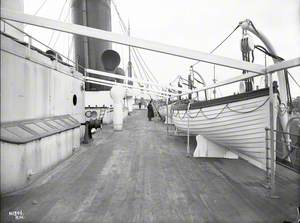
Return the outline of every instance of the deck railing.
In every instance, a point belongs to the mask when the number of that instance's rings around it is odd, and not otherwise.
[[[55,68],[57,68],[57,64],[60,63],[65,65],[74,67],[76,71],[78,71],[80,67],[81,69],[85,70],[84,66],[78,63],[78,60],[74,61],[73,60],[54,49],[49,46],[21,29],[9,22],[3,19],[0,20],[3,24],[3,32],[1,29],[1,34],[5,34],[10,35],[4,30],[6,30],[5,26],[8,26],[18,32],[24,36],[23,40],[16,39],[12,36],[15,40],[22,44],[27,46],[26,59],[32,59],[31,56],[31,50],[37,50],[37,51],[46,55],[46,53],[38,48],[39,47],[35,47],[33,43],[35,42],[41,45],[47,49],[45,50],[50,50],[54,53],[53,58],[55,61]],[[59,58],[64,58],[65,61],[63,61]],[[52,55],[47,55],[48,57]],[[24,40],[27,39],[26,41]]]
[[[278,130],[272,130],[269,128],[265,128],[266,138],[265,137],[266,149],[266,179],[267,185],[271,192],[271,197],[276,197],[275,174],[275,164],[276,162],[295,171],[299,173],[300,171],[300,135]],[[277,143],[277,147],[280,146],[286,146],[288,149],[287,153],[283,157],[279,159],[276,157],[277,149],[272,151],[271,146],[272,142]],[[280,135],[285,136],[289,137],[281,137],[278,139],[276,139],[280,137],[275,137],[275,135],[280,136]],[[291,137],[297,137],[296,140],[290,140]],[[283,139],[290,139],[287,141]]]

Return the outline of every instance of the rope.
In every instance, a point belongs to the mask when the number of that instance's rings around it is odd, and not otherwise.
[[[189,116],[190,118],[194,118],[198,117],[198,116],[201,111],[201,110],[200,108],[198,112],[194,117],[189,114]]]
[[[243,112],[241,111],[234,110],[229,107],[229,103],[224,106],[217,115],[213,117],[208,117],[203,111],[201,107],[195,116],[193,116],[189,115],[190,118],[197,118],[199,115],[201,111],[202,116],[209,120],[217,119],[225,110],[227,108],[231,111],[236,113],[245,114],[254,112],[258,110],[264,106],[267,102],[269,100],[269,96],[262,104],[255,108],[251,110]],[[177,117],[182,120],[185,116],[187,112],[187,110],[184,111],[186,111],[183,116],[183,117],[178,116],[179,112],[179,110],[177,110],[177,114],[173,116]],[[173,110],[174,112],[174,108],[171,108],[171,112]],[[174,106],[176,104],[175,102]]]
[[[202,114],[206,119],[211,120],[218,118],[224,111],[227,106],[227,103],[216,116],[212,118],[210,118],[206,115],[204,113],[202,110],[201,108],[200,110]]]
[[[236,26],[232,32],[220,43],[208,54],[211,54],[219,48],[232,34],[238,29],[240,25],[239,25],[237,26]],[[192,65],[190,66],[194,66],[197,65],[200,61],[198,61]]]
[[[171,112],[171,116],[177,117],[181,120],[184,119],[187,113],[187,110],[185,110],[185,112],[182,117],[180,117],[180,113],[178,109],[176,114],[175,116],[173,112],[173,115]]]
[[[269,96],[261,105],[252,110],[244,112],[239,111],[231,109],[229,106],[229,104],[226,105],[227,107],[230,111],[242,114],[245,114],[253,112],[258,110],[266,104],[266,103],[269,99]]]
[[[288,106],[290,106],[292,109],[293,104],[292,103],[292,99],[291,95],[289,82],[288,75],[289,74],[291,76],[287,70],[284,70],[284,73],[286,81],[287,96]],[[255,45],[254,47],[260,51],[278,61],[284,61],[284,59],[283,58],[273,54],[268,51],[267,49],[260,45]],[[292,78],[296,83],[299,87],[299,84]],[[256,31],[257,33],[257,30]]]
[[[254,48],[259,50],[260,51],[273,58],[277,60],[281,60],[280,61],[284,60],[284,59],[276,55],[270,53],[267,49],[260,45],[255,45]]]

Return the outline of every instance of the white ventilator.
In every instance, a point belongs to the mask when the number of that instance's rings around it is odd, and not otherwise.
[[[110,91],[110,95],[113,100],[114,105],[113,106],[114,109],[113,114],[113,127],[115,131],[121,131],[123,127],[123,99],[125,96],[126,90],[121,86],[116,85],[112,87]]]

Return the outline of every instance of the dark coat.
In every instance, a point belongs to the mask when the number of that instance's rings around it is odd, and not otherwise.
[[[147,107],[148,111],[148,117],[150,118],[154,117],[154,113],[152,104],[150,102]]]

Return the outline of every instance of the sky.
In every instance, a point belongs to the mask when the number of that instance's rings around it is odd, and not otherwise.
[[[248,18],[252,20],[255,26],[267,36],[274,47],[278,55],[286,59],[291,59],[300,56],[300,0],[294,0],[209,0],[163,0],[125,0],[114,0],[125,23],[130,22],[131,30],[131,36],[144,39],[205,52],[209,52],[223,40],[237,25],[241,21]],[[195,61],[143,50],[139,50],[151,71],[163,83],[168,83],[178,75],[187,76],[189,72],[189,68]],[[27,26],[25,30],[31,33],[47,44],[52,37],[50,45],[60,52],[72,55],[72,49],[68,47],[72,41],[71,35],[59,35],[56,31],[53,36],[51,31]],[[239,28],[214,54],[241,60],[240,43],[242,32]],[[66,0],[48,0],[44,6],[37,15],[53,19],[57,19]],[[208,84],[213,83],[213,66],[201,62],[193,68],[202,74]],[[241,71],[217,66],[215,75],[217,80],[224,80],[241,74]],[[34,14],[44,0],[25,0],[25,13]],[[119,52],[122,58],[121,65],[125,70],[128,59],[128,47],[114,44],[112,48]],[[122,33],[118,18],[112,4],[112,32]],[[292,97],[300,96],[300,88],[290,79]],[[264,65],[264,56],[259,51],[255,51],[255,63]],[[300,67],[288,70],[300,84]],[[68,0],[60,20],[70,22],[68,7]],[[218,90],[219,96],[234,93],[233,87]],[[259,85],[263,83],[262,78],[258,78],[254,84]],[[262,44],[259,40],[253,37],[255,44]],[[267,65],[273,64],[271,59],[267,59]]]

